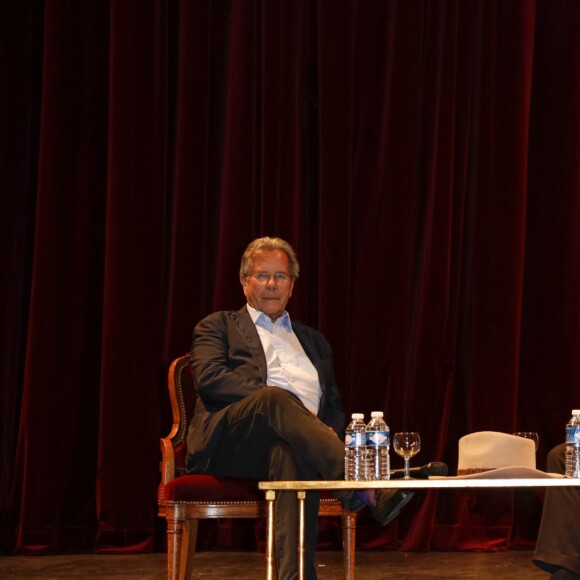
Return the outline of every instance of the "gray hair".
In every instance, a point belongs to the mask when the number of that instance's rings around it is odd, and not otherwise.
[[[253,272],[253,257],[256,252],[264,250],[282,250],[288,257],[290,270],[289,275],[293,278],[298,278],[299,274],[299,263],[296,254],[290,244],[281,238],[273,237],[262,237],[254,240],[248,245],[241,259],[240,272],[240,276],[250,276]]]

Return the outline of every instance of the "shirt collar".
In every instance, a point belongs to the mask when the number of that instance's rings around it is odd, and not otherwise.
[[[285,328],[291,332],[292,331],[292,327],[289,313],[286,310],[281,317],[277,319],[276,323],[272,323],[271,319],[267,315],[260,311],[247,304],[247,309],[255,325],[268,328],[273,328],[274,324],[278,324]]]

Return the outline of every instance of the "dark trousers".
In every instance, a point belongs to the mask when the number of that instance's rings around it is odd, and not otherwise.
[[[580,488],[548,488],[545,495],[542,518],[533,562],[539,567],[549,572],[553,572],[558,567],[566,568],[580,577],[580,534],[578,530],[578,522],[580,522]],[[561,444],[551,450],[547,457],[547,471],[554,473],[565,473],[565,444]]]
[[[295,395],[276,387],[267,387],[228,407],[226,415],[226,422],[208,472],[229,477],[247,477],[268,480],[312,480],[320,478],[334,480],[344,479],[344,445],[333,431],[309,411]],[[279,580],[289,580],[297,577],[297,502],[295,492],[277,492],[275,503],[275,547],[278,576]],[[307,492],[305,506],[305,574],[308,579],[316,579],[314,557],[316,548],[319,498],[318,493]],[[339,497],[348,505],[349,493]]]

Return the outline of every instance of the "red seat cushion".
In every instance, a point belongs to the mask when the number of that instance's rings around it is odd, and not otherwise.
[[[198,474],[191,474],[177,477],[165,486],[165,499],[172,501],[262,501],[266,498],[264,492],[258,489],[258,480],[230,478]]]

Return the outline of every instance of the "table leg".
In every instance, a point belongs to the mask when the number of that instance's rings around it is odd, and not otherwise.
[[[355,542],[356,520],[356,512],[350,512],[347,508],[343,507],[342,523],[343,533],[343,558],[344,572],[346,580],[355,580]]]
[[[306,491],[298,491],[297,494],[298,499],[299,521],[298,550],[298,580],[304,580],[304,560],[305,548],[304,544],[305,542],[304,538],[305,534],[305,501]]]
[[[271,490],[266,491],[267,513],[267,539],[266,552],[267,574],[267,580],[275,580],[274,567],[274,529],[275,525],[274,518],[274,509],[275,491]]]

